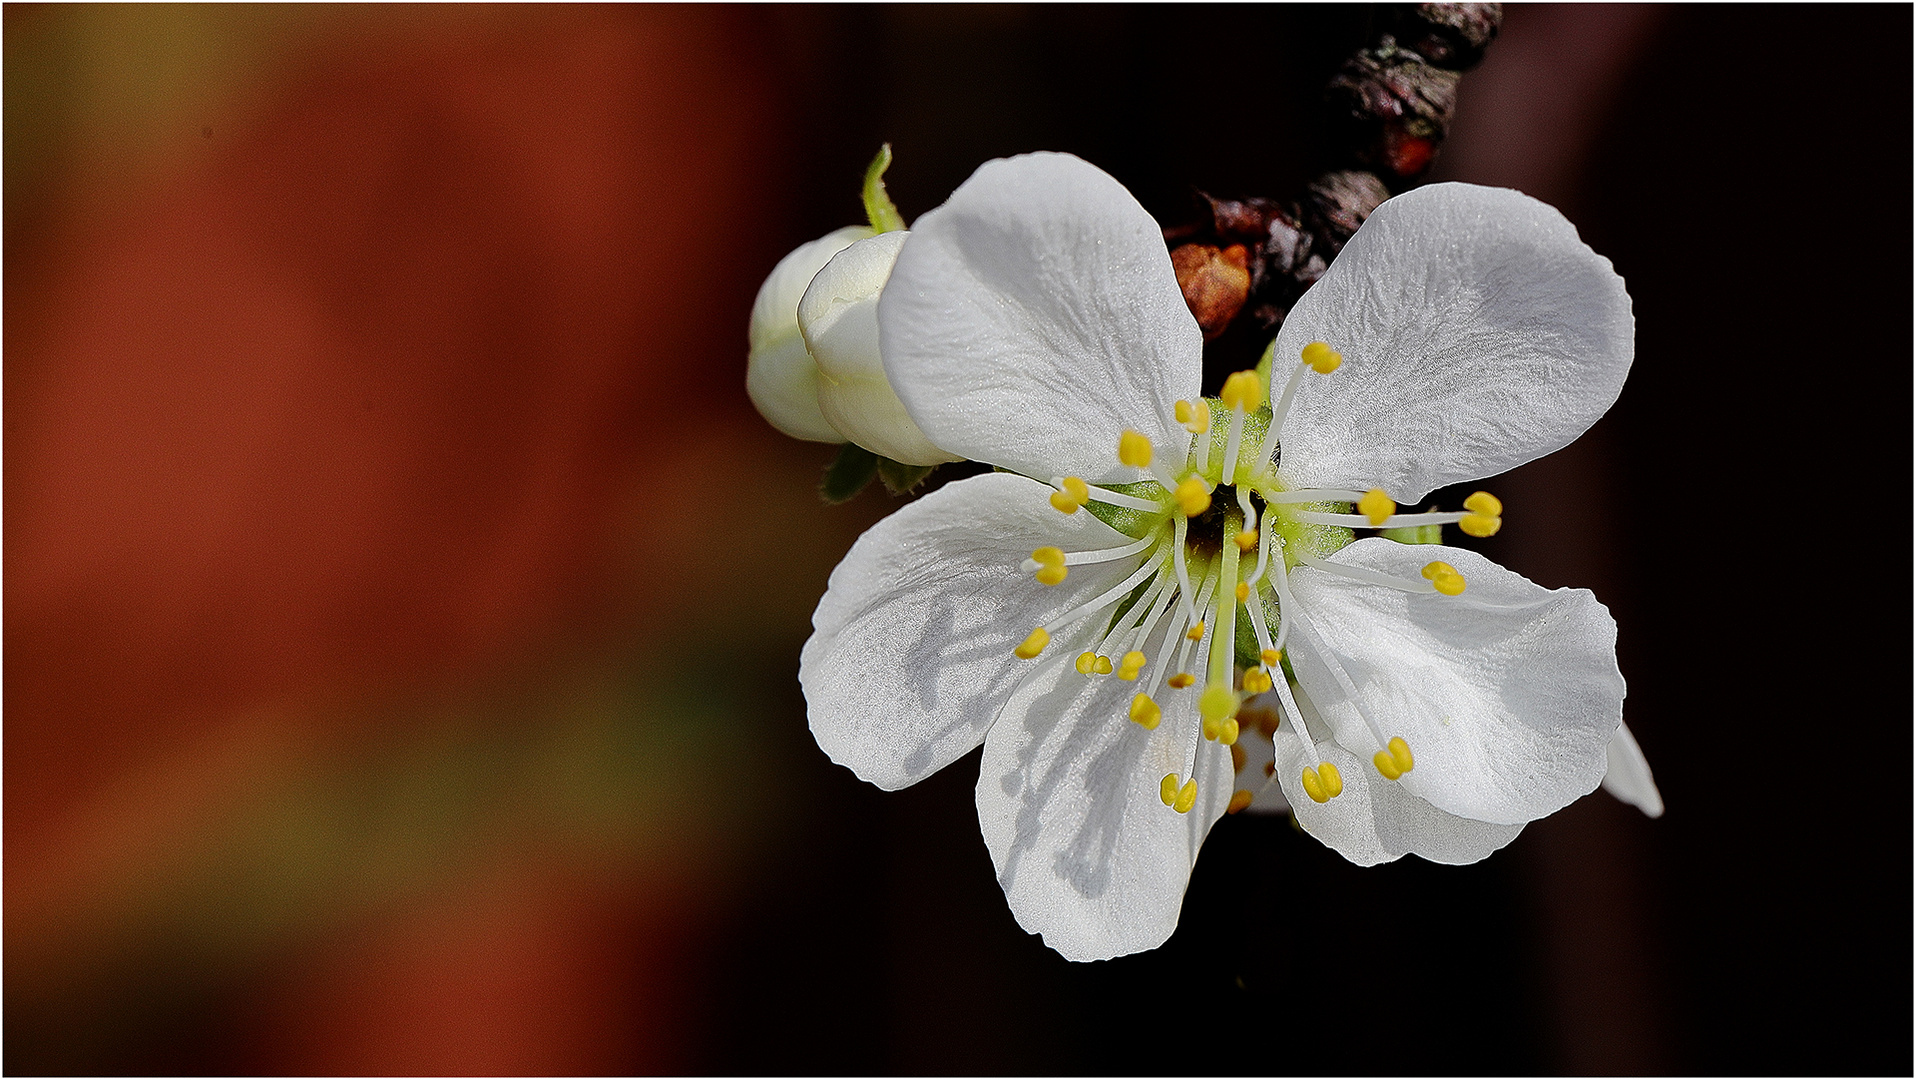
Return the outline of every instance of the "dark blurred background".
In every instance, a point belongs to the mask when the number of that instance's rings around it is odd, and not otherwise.
[[[1483,66],[1467,76],[1438,178],[1514,186],[1559,206],[1628,281],[1638,319],[1638,360],[1618,406],[1579,444],[1499,480],[1509,524],[1484,550],[1543,584],[1591,586],[1617,615],[1631,720],[1670,807],[1658,822],[1596,793],[1470,869],[1403,862],[1359,871],[1275,818],[1226,818],[1203,849],[1176,937],[1154,954],[1072,966],[1017,929],[994,880],[972,811],[975,754],[908,792],[884,795],[826,761],[807,735],[795,661],[829,570],[861,530],[899,505],[878,489],[829,509],[811,491],[831,450],[773,434],[743,395],[746,314],[758,284],[784,251],[858,217],[857,179],[881,140],[896,148],[890,188],[908,218],[936,205],[985,158],[1042,148],[1074,151],[1118,176],[1164,221],[1190,213],[1194,185],[1219,195],[1293,195],[1321,166],[1321,87],[1374,19],[1368,8],[5,7],[5,1063],[17,1072],[1908,1073],[1911,1069],[1911,10],[1907,7],[1513,7]],[[1371,941],[1415,943],[1390,960]]]

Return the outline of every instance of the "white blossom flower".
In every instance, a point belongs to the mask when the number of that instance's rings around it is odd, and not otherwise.
[[[1272,378],[1235,374],[1217,399],[1199,397],[1201,335],[1182,298],[1156,223],[1114,179],[1074,157],[1043,153],[987,163],[904,241],[876,309],[883,366],[908,415],[936,446],[1004,470],[950,484],[874,526],[833,573],[800,664],[813,734],[832,759],[887,790],[908,786],[984,742],[976,796],[983,834],[1017,921],[1068,958],[1087,961],[1155,947],[1173,931],[1197,848],[1213,822],[1265,780],[1235,772],[1232,750],[1246,693],[1277,700],[1276,777],[1306,830],[1360,864],[1416,853],[1441,862],[1473,862],[1599,784],[1623,699],[1611,617],[1586,590],[1546,590],[1466,550],[1353,538],[1354,530],[1454,523],[1480,536],[1496,531],[1502,506],[1482,492],[1451,513],[1396,513],[1436,488],[1501,472],[1571,442],[1615,401],[1633,354],[1633,324],[1622,282],[1553,209],[1514,192],[1451,184],[1424,188],[1381,205],[1283,324]]]

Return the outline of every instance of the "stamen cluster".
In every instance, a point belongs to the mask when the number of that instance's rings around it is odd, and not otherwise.
[[[1110,561],[1148,552],[1136,571],[1111,589],[1032,631],[1013,654],[1027,660],[1040,656],[1055,633],[1088,618],[1105,615],[1107,628],[1098,644],[1075,658],[1080,675],[1143,682],[1128,707],[1128,719],[1154,731],[1165,714],[1156,694],[1186,690],[1197,683],[1192,667],[1205,672],[1197,703],[1199,724],[1186,750],[1183,771],[1162,776],[1161,801],[1181,814],[1196,802],[1195,759],[1199,738],[1233,747],[1241,731],[1238,713],[1247,696],[1275,692],[1279,712],[1308,747],[1310,739],[1282,665],[1290,623],[1283,614],[1292,603],[1286,574],[1298,564],[1411,593],[1463,594],[1467,581],[1452,565],[1436,560],[1424,566],[1421,580],[1403,579],[1326,559],[1353,536],[1349,530],[1456,524],[1472,536],[1491,536],[1501,524],[1502,503],[1484,491],[1466,498],[1464,511],[1402,514],[1383,489],[1287,488],[1278,469],[1283,418],[1306,372],[1328,377],[1339,369],[1344,358],[1323,341],[1303,347],[1273,408],[1266,407],[1265,379],[1252,370],[1228,377],[1218,398],[1176,402],[1175,419],[1193,436],[1182,454],[1165,457],[1145,434],[1127,429],[1119,436],[1116,459],[1146,476],[1135,485],[1094,486],[1077,477],[1054,477],[1051,506],[1067,516],[1085,508],[1102,517],[1117,509],[1135,511],[1131,544],[1068,554],[1054,545],[1037,548],[1023,566],[1044,586],[1063,583],[1071,566]],[[1387,735],[1365,714],[1378,748],[1372,762],[1384,778],[1395,781],[1414,768],[1414,754],[1402,735]],[[1321,759],[1302,770],[1300,784],[1312,800],[1323,804],[1343,792],[1343,779],[1333,763]],[[1144,649],[1166,618],[1183,628],[1167,627],[1156,664]],[[1257,649],[1239,651],[1239,613],[1248,621]],[[1238,790],[1231,804],[1241,810],[1257,793]],[[1212,429],[1214,407],[1230,416],[1223,430]]]

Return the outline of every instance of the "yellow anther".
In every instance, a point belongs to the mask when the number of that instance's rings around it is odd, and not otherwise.
[[[1235,718],[1227,718],[1220,724],[1221,730],[1217,740],[1220,744],[1228,747],[1233,745],[1237,740],[1240,730],[1238,722]]]
[[[1249,412],[1258,408],[1263,402],[1263,386],[1254,371],[1245,370],[1234,373],[1225,380],[1220,396],[1224,406]]]
[[[1112,673],[1113,667],[1111,660],[1108,656],[1099,655],[1096,658],[1094,670],[1097,675],[1107,675]]]
[[[1049,642],[1049,633],[1042,627],[1033,630],[1023,643],[1014,650],[1014,655],[1021,659],[1030,659],[1039,655]]]
[[[1199,705],[1200,714],[1207,721],[1220,721],[1235,714],[1240,703],[1240,696],[1225,682],[1215,682],[1208,685],[1200,696]]]
[[[1397,504],[1381,489],[1371,489],[1357,503],[1357,510],[1365,516],[1373,526],[1380,526],[1392,515],[1396,512]]]
[[[1182,689],[1187,688],[1194,684],[1195,680],[1194,676],[1188,673],[1178,673],[1171,676],[1167,681],[1167,685],[1175,689]]]
[[[1392,737],[1387,744],[1387,750],[1401,771],[1406,773],[1413,770],[1414,765],[1414,759],[1406,741],[1400,737]]]
[[[1254,549],[1257,545],[1259,537],[1257,530],[1241,530],[1234,536],[1234,541],[1241,551],[1247,553]]]
[[[1150,696],[1139,692],[1133,697],[1129,710],[1130,719],[1148,730],[1154,730],[1158,725],[1162,715],[1161,709]]]
[[[1342,792],[1343,786],[1340,773],[1334,764],[1327,761],[1320,761],[1318,768],[1321,783],[1328,798],[1334,798]]]
[[[1307,766],[1302,770],[1301,782],[1306,794],[1315,802],[1321,804],[1326,802],[1332,797],[1324,787],[1316,768]]]
[[[1172,806],[1176,801],[1179,790],[1179,785],[1175,774],[1167,774],[1161,779],[1160,790],[1161,799],[1165,805]]]
[[[1208,741],[1215,741],[1221,736],[1221,722],[1206,717],[1201,723],[1201,729],[1202,737]]]
[[[1081,654],[1075,661],[1075,668],[1081,674],[1089,676],[1095,672],[1095,668],[1098,657],[1094,652],[1087,651]]]
[[[1263,649],[1260,654],[1260,658],[1267,667],[1274,668],[1281,663],[1283,656],[1282,650],[1276,649]]]
[[[1464,500],[1464,507],[1469,512],[1458,523],[1459,528],[1470,536],[1484,538],[1494,535],[1501,527],[1502,502],[1488,492],[1478,491]]]
[[[1318,762],[1318,777],[1324,781],[1324,793],[1335,799],[1343,794],[1343,774],[1337,773],[1337,766],[1328,762]]]
[[[1486,538],[1494,535],[1501,528],[1501,517],[1478,514],[1467,514],[1458,523],[1458,527],[1468,535],[1480,538]]]
[[[1031,559],[1042,565],[1063,565],[1065,560],[1065,553],[1059,548],[1055,546],[1046,546],[1035,549],[1031,554]]]
[[[1208,402],[1201,400],[1194,402],[1179,400],[1174,407],[1175,417],[1178,422],[1193,434],[1202,434],[1209,430],[1210,422],[1210,413]]]
[[[1244,582],[1239,582],[1234,589],[1236,600],[1241,603],[1247,601],[1250,595],[1250,587],[1248,583]]]
[[[1141,433],[1131,430],[1125,430],[1120,437],[1118,451],[1118,458],[1123,465],[1141,468],[1149,467],[1153,459],[1153,448],[1150,439]]]
[[[1449,564],[1439,561],[1428,563],[1422,570],[1422,576],[1431,581],[1438,592],[1445,595],[1454,596],[1462,593],[1466,586],[1465,579]]]
[[[1188,629],[1185,633],[1185,637],[1194,642],[1200,641],[1205,633],[1205,624],[1202,622],[1198,622]]]
[[[1503,507],[1500,500],[1489,492],[1477,491],[1463,501],[1463,505],[1465,509],[1474,513],[1494,517],[1501,516]]]
[[[1179,483],[1174,493],[1181,511],[1188,517],[1194,517],[1202,514],[1210,507],[1212,500],[1211,494],[1199,478],[1192,476]]]
[[[1044,566],[1037,570],[1034,576],[1039,583],[1048,586],[1054,586],[1064,581],[1068,574],[1068,567],[1061,565],[1053,565],[1051,566]]]
[[[1234,791],[1226,810],[1227,814],[1235,814],[1245,809],[1252,803],[1254,796],[1251,791],[1241,789]]]
[[[1181,814],[1188,812],[1195,805],[1197,790],[1195,778],[1189,780],[1180,788],[1172,805],[1173,810]]]
[[[1051,504],[1060,511],[1066,514],[1074,513],[1088,502],[1090,497],[1088,485],[1081,479],[1076,477],[1065,477],[1061,483],[1062,490],[1053,492],[1050,497]]]
[[[1134,650],[1126,653],[1121,659],[1116,672],[1119,679],[1126,681],[1134,681],[1138,678],[1143,666],[1147,661],[1146,655],[1140,651]]]
[[[1270,691],[1274,685],[1270,676],[1263,668],[1253,668],[1246,671],[1243,677],[1243,688],[1246,693],[1254,695]]]
[[[1378,771],[1385,779],[1395,781],[1401,777],[1402,771],[1388,751],[1380,750],[1373,757],[1373,762]]]
[[[1320,374],[1327,374],[1335,370],[1341,365],[1342,357],[1324,342],[1312,342],[1304,347],[1301,353],[1301,360]]]

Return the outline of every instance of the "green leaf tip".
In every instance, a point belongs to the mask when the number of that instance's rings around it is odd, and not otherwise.
[[[890,144],[884,143],[866,170],[862,193],[863,202],[871,227],[878,232],[900,231],[907,227],[904,219],[889,196],[882,176],[891,164],[893,156]]]

